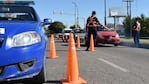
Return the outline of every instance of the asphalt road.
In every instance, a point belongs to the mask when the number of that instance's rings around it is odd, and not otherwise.
[[[149,54],[148,49],[136,48],[129,47],[123,46],[113,47],[113,45],[103,45],[105,46],[101,46],[95,47],[95,52],[91,52],[85,51],[85,47],[81,46],[81,48],[77,49],[77,55],[79,67],[79,74],[83,79],[87,81],[87,84],[149,84],[149,66],[148,68],[149,60]],[[67,58],[68,48],[67,43],[60,42],[62,41],[60,40],[55,40],[56,44],[56,52],[57,56],[60,56],[56,59],[46,59],[47,70],[47,74],[48,84],[56,84],[60,82],[61,80],[66,78],[67,64]],[[47,56],[49,56],[48,54],[49,50],[47,46],[47,48]],[[48,44],[46,45],[49,46]]]
[[[87,84],[149,84],[149,66],[148,68],[149,60],[149,53],[148,49],[138,48],[123,46],[114,47],[113,45],[105,45],[101,46],[95,47],[95,52],[93,52],[85,51],[85,47],[83,46],[80,47],[82,48],[77,49],[77,54],[79,70],[79,74],[83,79],[87,81]],[[66,78],[67,66],[67,60],[68,48],[67,43],[64,43],[60,40],[55,39],[56,53],[56,55],[59,57],[55,59],[46,59],[46,62],[47,82],[43,84],[60,84],[60,82],[61,80]],[[46,55],[48,58],[49,54],[49,46],[50,48],[49,41],[47,43]]]

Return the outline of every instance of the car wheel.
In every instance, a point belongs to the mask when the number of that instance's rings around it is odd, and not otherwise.
[[[118,46],[118,44],[114,44],[114,46]]]
[[[45,82],[45,76],[44,69],[43,67],[41,71],[33,80],[34,84],[41,84]]]
[[[37,84],[42,84],[46,82],[45,79],[45,77],[44,68],[42,68],[40,73],[36,76],[35,77],[24,80],[23,79],[23,84],[30,84],[28,83]]]

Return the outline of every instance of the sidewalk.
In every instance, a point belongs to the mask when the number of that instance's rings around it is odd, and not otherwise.
[[[134,44],[133,39],[131,38],[129,39],[125,38],[121,38],[121,44],[120,45],[124,46],[135,47]],[[149,49],[149,39],[140,39],[140,47],[141,45],[140,49],[141,48]]]

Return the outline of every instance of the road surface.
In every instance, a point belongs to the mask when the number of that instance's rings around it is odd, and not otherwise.
[[[87,47],[82,46],[78,49],[79,48],[76,49],[77,53],[78,62],[79,70],[79,74],[83,79],[87,81],[87,84],[149,84],[149,66],[148,68],[149,62],[149,50],[147,49],[130,47],[122,46],[115,47],[112,45],[105,45],[101,46],[95,47],[95,52],[91,52],[85,51],[85,48]],[[57,59],[46,59],[46,64],[47,82],[43,84],[60,84],[60,82],[61,80],[66,78],[67,66],[67,60],[68,48],[67,43],[65,43],[60,40],[55,39],[56,47],[56,55],[59,56]],[[48,40],[47,44],[46,55],[48,58],[49,54],[49,49],[50,45],[48,44],[50,43]]]

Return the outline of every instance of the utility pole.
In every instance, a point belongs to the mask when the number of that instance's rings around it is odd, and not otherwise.
[[[85,29],[86,25],[85,22],[86,24],[86,19],[83,17],[79,17],[79,19],[83,19],[84,25],[83,23]]]
[[[53,14],[57,14],[64,15],[74,16],[76,14],[69,13],[65,13],[62,11],[60,11],[56,12],[58,11],[53,11]]]
[[[76,3],[77,2],[71,2],[74,4],[75,8],[75,14],[74,12],[75,16],[75,27],[76,29],[79,21],[77,20],[79,20],[78,15],[78,7]]]
[[[75,28],[77,28],[77,24],[79,24],[79,19],[83,19],[84,24],[84,28],[86,24],[85,23],[85,18],[83,17],[79,17],[77,14],[77,18],[76,16],[77,12],[76,14],[70,13],[66,13],[62,11],[53,11],[53,15],[54,14],[67,15],[71,16],[75,16],[76,18],[75,19],[76,24],[75,22]]]
[[[54,11],[53,9],[53,15],[56,14],[69,16],[75,16],[75,14],[71,13],[66,13],[62,11]]]
[[[122,1],[127,3],[127,16],[131,15],[131,2],[135,1],[133,0],[124,0]]]
[[[79,19],[78,8],[78,4],[77,6],[76,2],[72,2],[74,5],[75,9],[75,13],[74,14],[68,13],[63,13],[62,11],[58,12],[53,11],[53,14],[59,14],[63,15],[61,14],[66,15],[70,15],[75,17],[74,21],[75,19],[75,28],[77,28],[77,26],[79,23]]]
[[[104,13],[105,11],[104,15],[105,13],[104,20],[104,24],[106,25],[107,24],[106,15],[106,0],[104,0]]]
[[[127,16],[131,17],[130,18],[130,37],[132,37],[132,28],[131,15],[131,2],[135,1],[133,0],[124,0],[122,1],[127,3]]]

